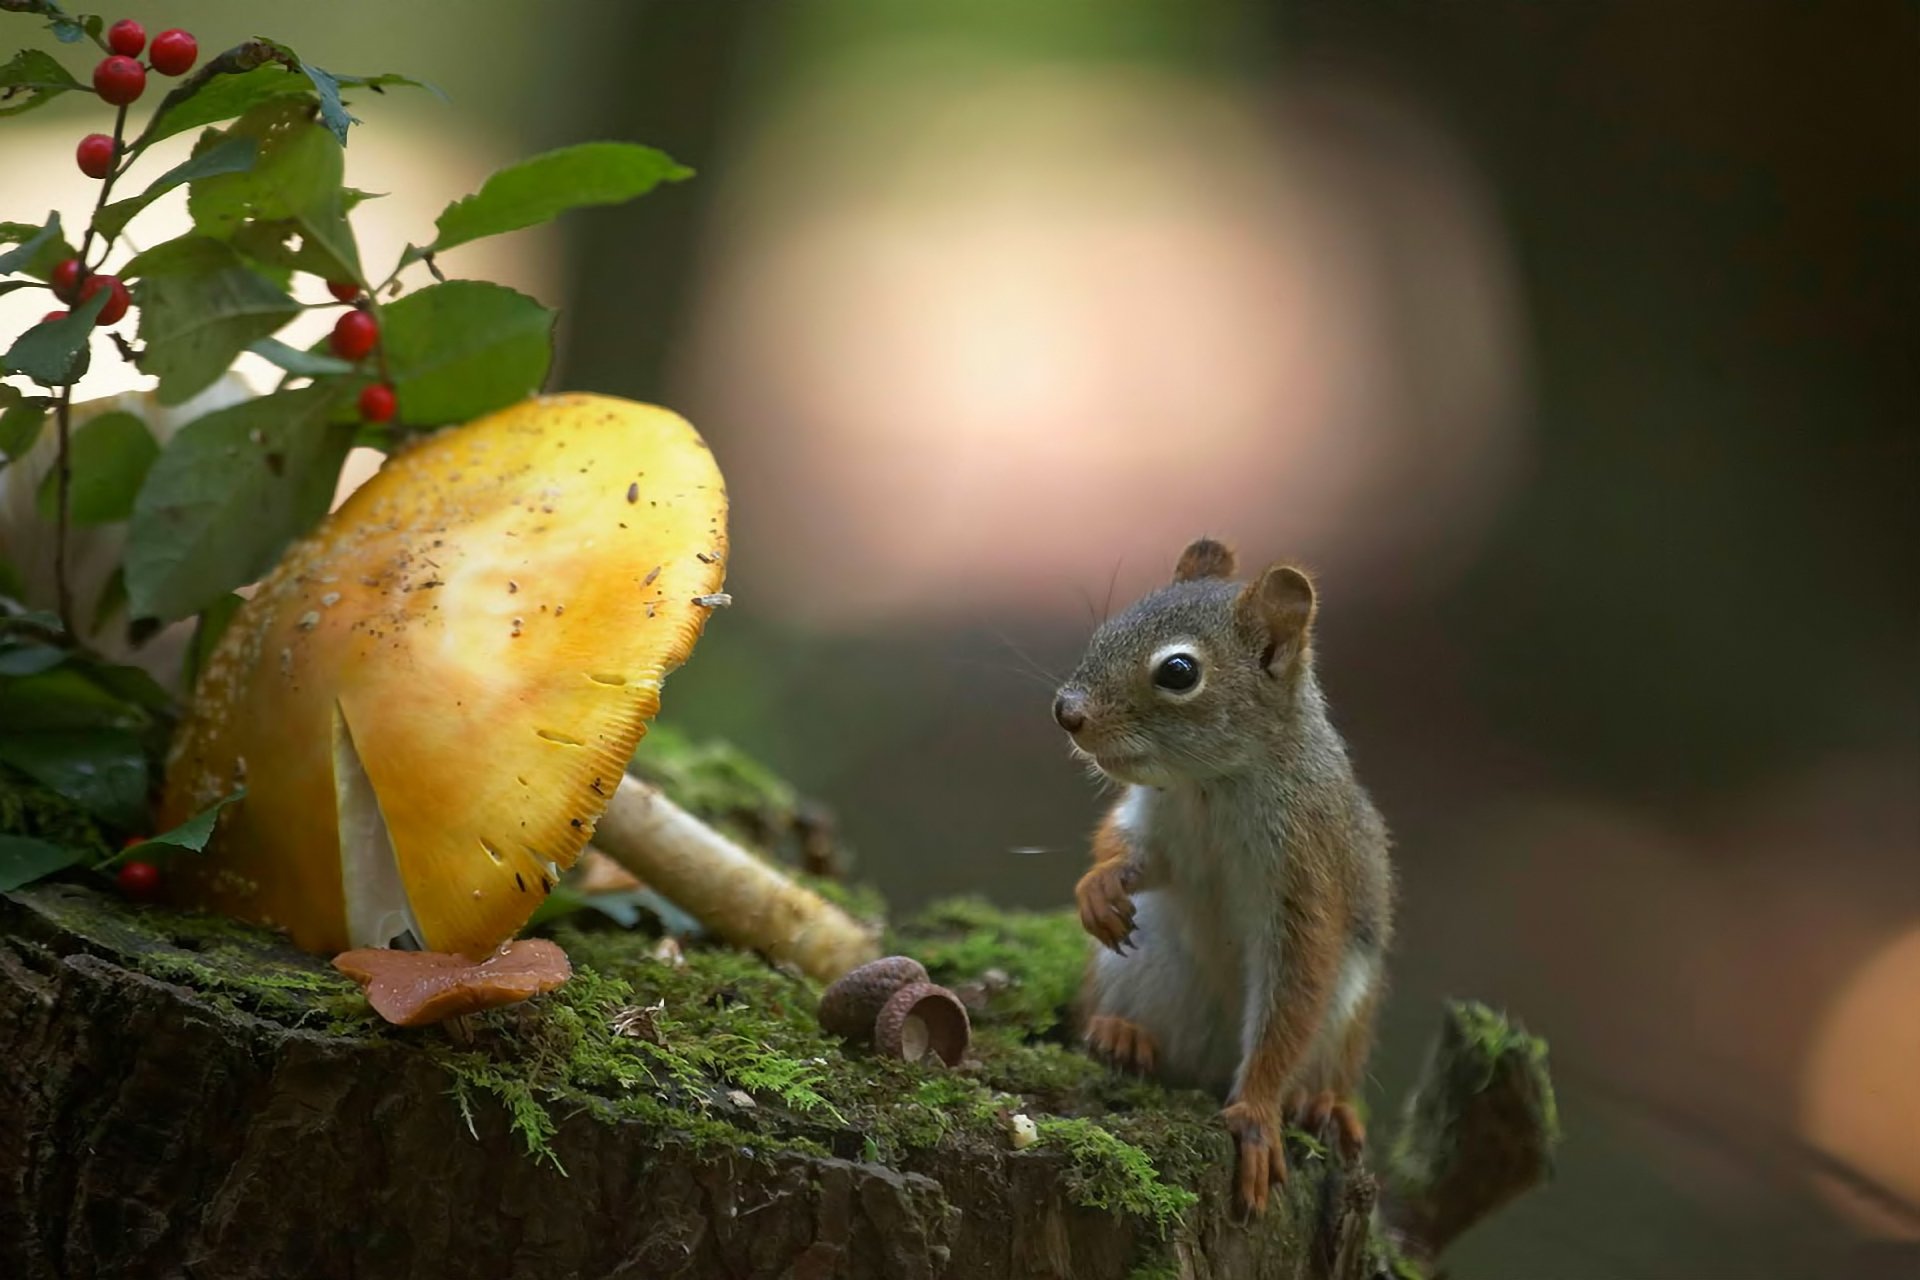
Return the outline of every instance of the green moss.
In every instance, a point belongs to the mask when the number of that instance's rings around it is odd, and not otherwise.
[[[1502,1059],[1514,1054],[1522,1059],[1539,1084],[1542,1127],[1550,1147],[1559,1143],[1561,1135],[1556,1098],[1548,1065],[1549,1051],[1545,1039],[1527,1032],[1487,1005],[1473,1001],[1456,1001],[1449,1006],[1449,1014],[1460,1030],[1478,1062],[1484,1065],[1485,1079],[1491,1080]]]
[[[1164,1237],[1197,1202],[1197,1194],[1164,1181],[1145,1150],[1116,1136],[1112,1131],[1086,1119],[1046,1118],[1036,1122],[1041,1143],[1065,1149],[1072,1162],[1068,1188],[1081,1204],[1145,1217]]]
[[[1067,912],[1002,911],[977,898],[961,898],[936,904],[893,934],[892,946],[923,961],[936,981],[957,987],[982,981],[988,975],[1005,976],[1005,985],[991,982],[985,987],[986,1008],[975,1016],[980,1024],[1013,1026],[1032,1036],[1049,1032],[1065,1023],[1087,965],[1088,942],[1075,917]]]
[[[44,884],[16,896],[52,926],[118,957],[130,967],[154,978],[195,989],[218,1008],[336,1034],[361,1036],[382,1028],[354,983],[313,958],[289,949],[276,935],[222,916],[131,905],[115,897],[64,884]]]

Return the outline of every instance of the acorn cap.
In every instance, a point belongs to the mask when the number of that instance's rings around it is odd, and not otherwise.
[[[886,1001],[874,1023],[874,1043],[877,1051],[912,1063],[934,1055],[949,1066],[958,1065],[970,1043],[970,1023],[964,1006],[951,991],[935,984],[921,981],[901,987]]]
[[[896,955],[877,959],[856,967],[829,985],[823,994],[818,1009],[818,1019],[824,1029],[849,1039],[865,1041],[874,1034],[876,1019],[890,997],[905,985],[928,982],[928,972],[919,962],[909,957]]]
[[[690,654],[724,580],[726,496],[718,466],[692,426],[670,411],[597,395],[541,396],[420,442],[395,456],[312,535],[292,548],[233,619],[208,664],[171,753],[161,823],[174,824],[244,784],[247,798],[225,810],[206,858],[183,860],[173,878],[184,900],[288,930],[299,945],[322,952],[386,945],[409,932],[425,950],[485,955],[519,928],[586,843],[658,703],[661,680]]]
[[[389,1022],[403,1026],[418,1026],[523,1000],[558,987],[571,977],[570,963],[559,945],[543,939],[511,941],[478,963],[458,955],[373,948],[351,950],[333,958],[334,967],[361,984],[373,1009]]]

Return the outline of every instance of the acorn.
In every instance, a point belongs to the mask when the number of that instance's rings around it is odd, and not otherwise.
[[[874,960],[850,970],[827,988],[819,1004],[818,1019],[825,1029],[851,1040],[867,1041],[874,1035],[876,1018],[893,994],[907,985],[927,982],[929,975],[924,966],[909,957],[896,955]]]
[[[875,1050],[912,1063],[933,1055],[951,1067],[962,1061],[970,1041],[970,1024],[964,1004],[951,990],[928,982],[915,982],[899,988],[887,1001],[873,1023]]]

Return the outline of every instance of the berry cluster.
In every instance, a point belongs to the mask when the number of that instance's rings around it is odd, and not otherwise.
[[[149,50],[145,28],[134,20],[124,19],[113,24],[106,32],[106,44],[110,52],[94,69],[92,83],[100,99],[122,110],[114,134],[92,133],[82,138],[76,149],[76,164],[87,177],[105,181],[113,176],[120,152],[119,131],[126,107],[137,100],[145,90],[148,67],[168,76],[181,76],[191,69],[198,56],[197,40],[187,31],[175,28],[156,35]],[[95,324],[108,327],[123,318],[131,304],[128,289],[116,275],[90,274],[81,260],[73,257],[57,264],[50,283],[57,298],[70,304],[83,303],[104,290],[111,294],[96,318]],[[59,308],[44,315],[43,323],[63,318],[69,312]],[[138,59],[144,49],[150,61],[143,65]]]
[[[95,66],[92,82],[98,97],[121,110],[114,134],[90,133],[76,147],[76,164],[86,176],[111,183],[123,151],[120,140],[126,107],[138,100],[145,90],[148,69],[170,76],[181,76],[192,68],[199,54],[194,35],[177,27],[160,32],[149,45],[144,27],[133,19],[122,19],[107,29],[104,40],[109,53]],[[357,282],[336,280],[327,282],[328,291],[339,302],[354,308],[339,318],[329,340],[330,349],[341,359],[358,363],[374,353],[379,345],[379,324]],[[57,265],[49,282],[56,297],[70,304],[83,303],[105,289],[111,294],[96,318],[96,325],[109,326],[124,317],[131,302],[127,286],[115,275],[90,273],[81,258],[69,258]],[[397,407],[394,389],[384,381],[365,386],[358,399],[359,414],[368,423],[391,420]],[[65,317],[69,311],[60,309],[46,313],[43,324]],[[138,61],[143,51],[147,54],[147,64]]]
[[[379,322],[373,313],[360,305],[363,297],[359,286],[352,281],[328,281],[328,291],[338,301],[353,307],[338,319],[329,337],[329,347],[337,357],[356,364],[376,351],[380,339]],[[382,422],[391,419],[397,407],[395,393],[385,381],[365,386],[358,398],[358,408],[363,421]]]

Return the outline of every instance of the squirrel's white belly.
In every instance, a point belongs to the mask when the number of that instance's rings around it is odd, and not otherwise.
[[[1158,1076],[1175,1085],[1202,1088],[1222,1094],[1230,1087],[1242,1056],[1241,1031],[1242,983],[1235,977],[1229,986],[1201,979],[1188,920],[1176,899],[1164,891],[1150,890],[1135,894],[1135,930],[1125,955],[1099,948],[1094,959],[1095,1011],[1124,1017],[1151,1031],[1158,1045]]]

